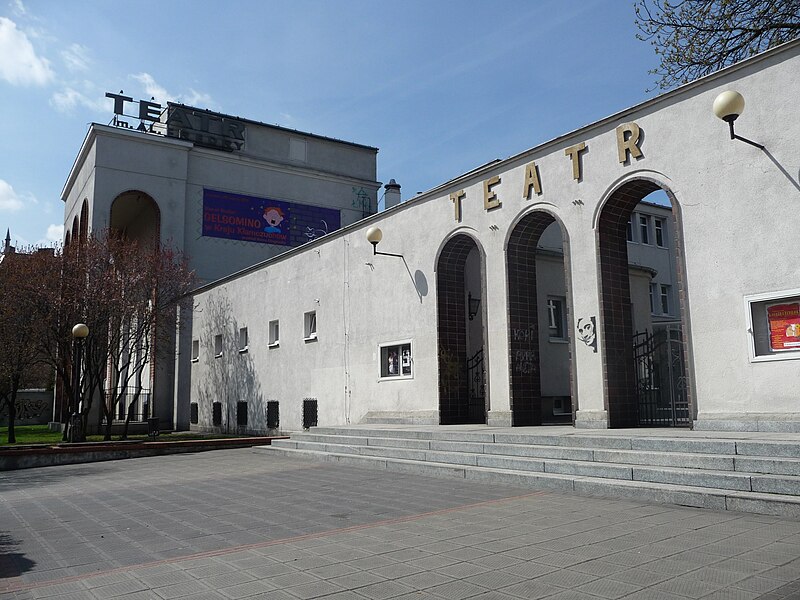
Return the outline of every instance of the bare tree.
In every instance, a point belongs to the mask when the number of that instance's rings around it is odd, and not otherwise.
[[[651,42],[660,60],[660,66],[650,72],[659,77],[658,88],[665,89],[688,82],[742,60],[752,55],[796,38],[800,33],[800,0],[638,0],[635,4],[636,24],[639,30],[638,39]]]
[[[39,343],[40,352],[55,369],[68,398],[81,398],[79,408],[85,432],[95,401],[99,402],[96,425],[99,430],[105,425],[105,438],[110,439],[112,426],[119,405],[134,389],[132,403],[128,405],[125,434],[131,411],[151,382],[147,376],[159,327],[174,327],[173,315],[179,298],[192,288],[193,276],[181,254],[167,247],[138,244],[110,230],[75,242],[58,255],[58,276],[49,289],[42,292],[43,303],[54,307],[43,322]],[[74,382],[72,372],[74,348],[70,333],[73,324],[84,322],[90,330],[83,347],[84,358],[80,376]],[[67,411],[62,411],[62,418],[66,425]]]
[[[3,256],[0,266],[0,405],[6,408],[8,416],[8,443],[16,443],[15,428],[17,392],[23,386],[48,377],[49,370],[42,368],[45,358],[40,349],[40,341],[52,311],[52,306],[46,297],[47,291],[58,284],[58,258],[54,253],[45,249],[32,248]]]

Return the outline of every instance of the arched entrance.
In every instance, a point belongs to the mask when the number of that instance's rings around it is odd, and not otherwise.
[[[135,240],[142,246],[159,244],[160,240],[160,213],[156,202],[146,193],[134,190],[123,193],[116,197],[111,206],[110,223],[111,230],[117,232],[130,240]]]
[[[669,189],[650,179],[634,179],[614,190],[602,208],[598,222],[598,246],[600,266],[601,308],[601,326],[606,405],[610,428],[650,426],[688,426],[691,420],[686,345],[685,284],[677,203]],[[632,269],[628,255],[637,252],[637,264],[650,261],[638,259],[639,255],[662,261],[662,266],[653,267],[649,288],[649,300],[632,300]],[[661,283],[656,278],[660,272],[662,277],[671,271],[671,283]],[[660,204],[662,215],[656,210]]]
[[[157,359],[156,348],[174,347],[174,340],[169,327],[153,324],[148,338],[143,339],[137,336],[136,323],[132,321],[123,325],[118,341],[119,345],[111,360],[109,386],[106,392],[115,414],[114,419],[141,421],[153,416],[159,416],[165,424],[170,422],[169,405],[154,405],[154,397],[170,397],[163,393],[156,393],[161,378],[156,375],[170,365],[166,360],[163,366]],[[136,244],[139,250],[148,253],[160,245],[160,211],[154,199],[144,192],[133,190],[122,193],[111,204],[109,224],[110,232]]]
[[[509,341],[509,357],[512,422],[514,426],[539,425],[553,423],[572,423],[571,363],[570,326],[565,254],[567,247],[566,237],[560,224],[550,213],[535,210],[522,217],[510,234],[506,252],[508,289]]]
[[[486,423],[488,407],[485,381],[486,359],[484,350],[485,312],[483,303],[484,277],[483,256],[475,241],[469,235],[457,234],[445,244],[438,258],[436,272],[437,283],[439,390],[440,424]]]

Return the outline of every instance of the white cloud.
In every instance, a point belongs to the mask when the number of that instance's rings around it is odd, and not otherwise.
[[[46,240],[51,243],[59,243],[62,241],[64,234],[64,228],[63,224],[52,224],[48,226],[46,236]]]
[[[109,107],[104,96],[93,97],[88,94],[77,90],[72,87],[66,87],[63,89],[54,93],[50,99],[50,104],[59,111],[63,113],[69,113],[79,106],[85,107],[99,113],[110,113]]]
[[[148,96],[154,97],[156,102],[163,103],[177,100],[177,98],[169,93],[164,87],[158,84],[150,74],[146,73],[142,73],[131,76],[136,80],[140,82],[144,87],[145,91]]]
[[[84,71],[88,70],[91,60],[89,56],[89,49],[86,47],[76,43],[72,43],[67,49],[61,51],[62,58],[70,71]]]
[[[15,23],[8,18],[0,17],[0,77],[13,85],[45,85],[53,79],[54,75],[47,59],[37,55],[26,33],[18,29]]]
[[[180,94],[172,94],[164,87],[155,81],[152,75],[144,72],[130,76],[143,85],[147,96],[154,97],[156,102],[163,104],[170,102],[177,102],[205,108],[215,109],[217,106],[212,97],[208,93],[200,92],[190,88],[188,93]]]
[[[11,4],[13,12],[17,15],[22,16],[27,16],[27,10],[22,1],[23,0],[12,0]]]
[[[6,211],[13,212],[21,210],[24,205],[23,199],[17,194],[11,185],[0,178],[0,211]]]

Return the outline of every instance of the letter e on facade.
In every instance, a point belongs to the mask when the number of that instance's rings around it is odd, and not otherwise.
[[[502,204],[495,192],[491,190],[495,186],[500,184],[501,180],[500,176],[494,176],[484,181],[484,207],[487,211],[501,206]]]

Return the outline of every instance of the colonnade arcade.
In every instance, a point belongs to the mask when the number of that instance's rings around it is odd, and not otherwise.
[[[505,244],[505,294],[486,287],[486,252],[477,236],[462,229],[444,240],[436,262],[440,424],[486,423],[493,410],[489,371],[494,352],[505,352],[488,344],[486,303],[498,304],[505,295],[508,363],[508,406],[513,426],[553,424],[553,401],[542,380],[559,376],[569,393],[566,422],[574,424],[576,412],[582,408],[575,384],[581,364],[574,359],[579,344],[589,346],[602,362],[603,408],[608,414],[608,427],[617,428],[653,425],[642,412],[642,387],[652,387],[652,373],[635,353],[628,252],[629,221],[639,202],[655,192],[663,189],[671,203],[674,237],[670,250],[676,271],[681,325],[681,365],[688,365],[686,343],[687,322],[679,208],[672,192],[653,179],[633,178],[608,192],[591,231],[570,231],[554,212],[540,208],[527,209],[510,225]],[[569,237],[578,235],[595,237],[599,289],[594,290],[598,316],[576,318],[570,264]],[[561,238],[563,281],[557,281],[554,288],[563,290],[563,306],[542,291],[542,273],[536,273],[543,256],[556,254],[542,247],[543,233],[549,240]],[[691,406],[689,372],[677,375]],[[547,285],[552,288],[555,271],[551,268]],[[560,352],[556,362],[547,353]],[[541,339],[564,344],[542,344]]]

